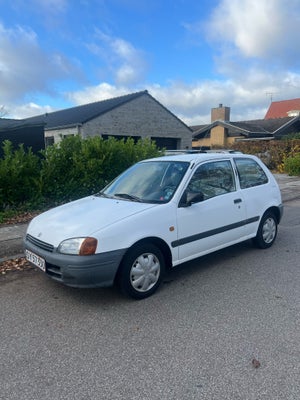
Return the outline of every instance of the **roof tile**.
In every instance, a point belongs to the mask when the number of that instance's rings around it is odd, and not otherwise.
[[[287,117],[289,111],[298,110],[300,111],[300,98],[289,100],[288,100],[272,102],[265,116],[265,119],[282,118]]]

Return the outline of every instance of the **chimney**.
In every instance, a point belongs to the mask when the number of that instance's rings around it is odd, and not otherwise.
[[[212,108],[211,111],[211,123],[218,120],[223,121],[230,121],[230,107],[224,107],[223,104],[219,104],[219,107],[217,108]]]

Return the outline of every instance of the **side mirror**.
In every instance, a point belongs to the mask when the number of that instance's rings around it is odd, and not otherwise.
[[[179,207],[190,207],[192,204],[201,202],[204,200],[204,196],[202,192],[195,193],[186,191],[184,192],[179,204]]]

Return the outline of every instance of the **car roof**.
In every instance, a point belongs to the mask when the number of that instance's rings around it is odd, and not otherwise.
[[[237,158],[253,158],[253,156],[244,154],[234,153],[187,153],[185,154],[171,155],[167,155],[155,158],[149,159],[143,161],[151,161],[155,160],[166,161],[175,161],[190,162],[190,163],[194,162],[198,162],[210,160],[217,160]]]

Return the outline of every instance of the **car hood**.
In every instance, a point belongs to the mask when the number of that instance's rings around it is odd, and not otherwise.
[[[74,237],[80,237],[93,236],[98,231],[121,220],[125,219],[135,214],[140,213],[150,208],[157,207],[157,204],[142,203],[123,200],[106,198],[95,196],[91,196],[54,208],[41,214],[33,219],[29,225],[27,233],[43,241],[51,244],[57,247],[63,240]]]

